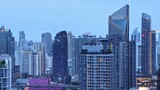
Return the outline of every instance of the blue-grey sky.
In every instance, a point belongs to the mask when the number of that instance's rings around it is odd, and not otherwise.
[[[141,16],[142,12],[144,12],[152,16],[152,29],[160,29],[160,1],[158,0],[0,0],[0,26],[5,25],[6,28],[10,28],[12,31],[14,36],[18,39],[18,32],[21,31],[25,31],[26,35],[26,39],[29,40],[40,41],[41,39],[41,34],[45,32],[51,32],[54,38],[56,34],[56,33],[62,30],[72,31],[73,35],[78,36],[87,32],[89,32],[92,34],[99,36],[105,36],[108,32],[108,16],[110,15],[122,7],[127,4],[129,4],[130,8],[130,33],[138,26],[140,31],[141,29]]]

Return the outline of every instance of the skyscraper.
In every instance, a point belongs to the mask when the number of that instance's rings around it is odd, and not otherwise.
[[[113,52],[103,50],[103,48],[101,44],[91,43],[87,43],[89,44],[83,45],[83,46],[81,54],[80,65],[80,90],[116,90],[115,83],[115,70],[114,57],[112,53]]]
[[[48,54],[50,53],[52,45],[52,37],[51,33],[47,32],[48,33],[43,33],[42,36],[41,40],[42,42],[45,46],[45,53]]]
[[[109,17],[109,22],[108,20],[109,26],[109,35],[107,35],[107,39],[112,42],[111,46],[114,57],[116,72],[118,73],[115,73],[116,83],[115,85],[116,89],[121,90],[129,90],[131,88],[137,86],[135,85],[136,75],[135,71],[136,69],[136,55],[135,57],[136,50],[135,45],[136,45],[134,41],[129,41],[129,5],[126,5],[114,13],[110,16]]]
[[[119,39],[123,41],[129,41],[129,5],[126,5],[114,13],[110,16],[109,17],[109,22],[108,20],[109,26],[109,33],[107,34],[115,36],[119,36]]]
[[[14,69],[15,63],[15,41],[13,35],[12,37],[12,33],[10,29],[5,29],[5,28],[3,25],[0,29],[0,55],[3,54],[9,54],[10,58],[11,56],[12,62],[12,72],[13,76],[12,74],[13,78],[12,76],[12,81],[15,81]]]
[[[53,79],[52,77],[53,81],[57,81],[64,82],[66,77],[68,76],[68,52],[67,48],[68,50],[67,37],[67,33],[66,31],[62,31],[58,33],[57,33],[55,38],[55,42],[53,44]]]
[[[141,59],[143,63],[142,66],[142,74],[148,75],[147,74],[153,75],[154,73],[155,75],[156,68],[156,64],[155,60],[156,61],[155,55],[156,49],[156,45],[155,47],[156,43],[156,40],[155,42],[156,38],[155,33],[154,31],[151,31],[151,16],[148,15],[144,13],[142,15],[142,29],[141,33],[142,31],[141,35],[142,34],[141,48],[142,52],[141,50],[142,54],[141,53],[142,57]]]
[[[38,60],[40,61],[39,69],[40,67],[39,71],[40,69],[40,75],[45,74],[45,68],[46,70],[45,63],[46,65],[45,54],[45,45],[43,43],[37,42],[35,44],[35,49],[38,56]]]
[[[68,69],[69,73],[68,71],[69,75],[73,76],[75,75],[74,71],[75,73],[74,66],[75,68],[74,63],[74,59],[73,61],[74,55],[74,50],[75,52],[74,46],[74,42],[72,32],[68,32],[67,37],[68,42],[67,40],[68,46]]]
[[[24,50],[27,48],[27,42],[25,38],[25,34],[24,31],[19,31],[19,36],[18,49],[19,51]]]

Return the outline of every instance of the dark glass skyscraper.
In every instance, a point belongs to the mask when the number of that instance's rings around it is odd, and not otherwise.
[[[127,5],[123,7],[114,13],[110,16],[109,17],[109,23],[108,21],[109,25],[109,35],[118,36],[119,36],[119,39],[123,41],[129,41],[129,5]]]
[[[52,43],[52,37],[51,33],[43,33],[42,36],[41,40],[42,42],[45,46],[45,53],[48,54],[49,54],[51,49]]]
[[[64,82],[65,79],[68,75],[68,55],[67,46],[68,48],[67,43],[67,33],[66,31],[62,31],[58,33],[57,32],[54,43],[53,44],[53,81],[56,81],[54,82],[58,81],[59,78],[59,81]]]
[[[14,79],[15,74],[14,76],[13,72],[14,73],[15,59],[15,41],[13,35],[12,37],[12,33],[11,30],[7,29],[9,30],[5,29],[5,28],[3,25],[0,29],[0,55],[3,54],[9,54],[7,55],[11,56],[12,62],[12,77],[13,77],[12,79],[14,82],[15,77]]]
[[[142,57],[141,59],[143,63],[142,64],[142,74],[148,75],[147,74],[153,75],[154,73],[155,75],[156,68],[156,64],[155,60],[156,61],[155,55],[156,49],[156,45],[155,47],[156,43],[156,36],[154,31],[151,31],[151,17],[148,15],[144,13],[142,15],[142,32],[141,30],[142,34],[142,42],[141,40],[142,46],[141,45],[142,55],[141,53]]]

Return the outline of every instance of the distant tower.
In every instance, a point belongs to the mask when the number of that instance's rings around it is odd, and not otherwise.
[[[155,31],[151,31],[151,16],[148,15],[144,13],[142,15],[142,32],[141,30],[142,34],[141,32],[142,36],[142,39],[141,44],[142,42],[141,48],[142,52],[141,50],[142,54],[141,53],[142,57],[141,59],[143,63],[142,66],[142,74],[146,75],[148,74],[152,75],[155,74],[156,68],[156,57],[155,59],[156,55],[155,57],[156,49],[156,36]]]
[[[64,82],[66,77],[68,76],[68,52],[67,47],[68,49],[67,38],[67,33],[66,31],[62,31],[58,33],[57,32],[55,39],[55,41],[53,45],[53,81],[57,82],[56,81]]]
[[[41,40],[42,42],[45,46],[45,53],[48,54],[50,53],[52,45],[52,37],[51,33],[47,32],[48,33],[43,33],[42,36]]]
[[[0,28],[0,55],[3,54],[9,54],[10,58],[11,56],[12,64],[12,81],[15,81],[15,73],[14,69],[15,63],[15,40],[13,36],[12,37],[12,33],[11,30],[4,29],[6,28],[3,26]]]
[[[25,35],[24,31],[19,31],[19,39],[18,46],[18,50],[25,50],[27,46],[27,41],[25,39]]]
[[[36,41],[35,45],[35,49],[38,56],[39,63],[40,63],[39,67],[41,68],[39,68],[40,72],[39,75],[45,74],[46,65],[45,67],[46,63],[45,56],[45,45],[42,43],[38,42],[38,44]]]
[[[140,32],[138,32],[138,28],[135,28],[131,36],[131,40],[136,42],[140,42]]]
[[[19,41],[24,40],[25,40],[25,35],[24,31],[19,31]]]

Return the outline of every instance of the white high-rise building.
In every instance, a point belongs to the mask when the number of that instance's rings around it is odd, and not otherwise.
[[[12,61],[10,56],[7,54],[1,54],[0,57],[0,90],[11,90],[11,84],[12,70],[12,62],[10,61]]]
[[[45,70],[46,74],[51,73],[52,68],[52,64],[53,60],[52,62],[53,57],[51,56],[46,55],[46,63],[45,61],[46,67],[45,65],[46,69]]]
[[[40,71],[39,68],[40,68],[39,63],[40,61],[38,59],[38,54],[36,53],[31,53],[33,54],[29,55],[29,75],[35,75],[33,76],[40,75],[41,72],[38,71]]]

